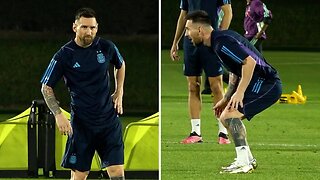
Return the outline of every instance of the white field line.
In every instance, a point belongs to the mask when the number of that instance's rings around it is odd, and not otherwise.
[[[279,147],[312,147],[317,148],[315,147],[320,147],[320,144],[283,144],[267,143],[249,143],[250,146],[262,146]],[[164,141],[161,143],[166,144],[181,144],[178,142],[168,141]],[[214,141],[204,141],[203,143],[208,143],[208,144],[210,143],[215,144],[218,142]],[[201,144],[202,144],[202,143],[198,143]]]

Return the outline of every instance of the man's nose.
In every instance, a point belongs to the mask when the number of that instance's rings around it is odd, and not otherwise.
[[[192,39],[191,38],[188,31],[185,32],[185,37],[187,37],[188,39]]]
[[[86,32],[87,35],[91,35],[92,34],[92,30],[90,28],[86,28],[85,34]]]

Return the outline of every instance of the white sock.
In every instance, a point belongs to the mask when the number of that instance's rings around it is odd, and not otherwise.
[[[238,146],[240,147],[235,147],[237,156],[237,161],[242,165],[249,165],[248,149],[248,146]]]
[[[227,130],[221,122],[221,121],[217,119],[218,121],[219,130],[218,134],[221,132],[227,135],[228,135],[228,131]]]
[[[192,129],[191,133],[194,132],[195,132],[199,135],[201,135],[200,126],[200,119],[191,119],[191,123]]]
[[[248,148],[247,147],[249,161],[252,161],[254,158],[252,154],[249,146],[247,146]]]

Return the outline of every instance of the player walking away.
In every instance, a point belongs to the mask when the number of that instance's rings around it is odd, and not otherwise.
[[[124,171],[123,167],[124,159],[124,147],[122,139],[122,130],[118,115],[123,113],[122,103],[125,72],[125,63],[116,46],[111,42],[95,36],[98,30],[98,24],[96,18],[96,13],[91,8],[82,8],[77,11],[73,25],[73,30],[75,33],[75,38],[63,46],[53,57],[41,81],[42,85],[42,91],[45,101],[55,117],[57,126],[61,134],[68,135],[65,152],[62,162],[62,167],[71,169],[71,179],[80,179],[82,180],[87,178],[95,151],[97,151],[101,160],[101,168],[106,168],[110,179],[124,179]],[[63,77],[71,97],[71,119],[69,122],[61,111],[56,99],[53,89],[57,82]],[[111,95],[109,80],[109,74],[108,70],[110,65],[114,65],[115,69],[115,92]]]
[[[263,42],[267,37],[265,32],[272,20],[272,14],[271,12],[261,0],[246,0],[247,2],[246,11],[245,9],[244,26],[245,33],[244,35],[257,49],[261,54],[262,52],[262,44]]]
[[[181,143],[185,144],[202,142],[200,127],[201,97],[200,90],[202,69],[203,69],[208,77],[209,77],[210,87],[214,95],[213,102],[216,103],[223,97],[222,74],[223,73],[221,64],[218,61],[212,60],[217,58],[215,54],[209,51],[208,47],[200,46],[195,48],[190,40],[185,37],[183,42],[184,58],[184,75],[187,76],[188,88],[189,93],[188,97],[189,115],[191,119],[191,124],[192,128],[189,136],[181,141]],[[177,24],[175,35],[170,54],[172,61],[179,60],[178,49],[179,42],[184,33],[186,20],[185,19],[187,13],[197,10],[204,10],[209,14],[210,18],[213,23],[212,26],[217,28],[218,18],[217,9],[221,8],[224,13],[220,26],[221,29],[226,29],[229,27],[232,17],[231,0],[181,0],[180,9],[181,7],[180,15]],[[218,142],[221,144],[229,144],[230,142],[227,136],[227,131],[219,121],[219,129]]]
[[[242,121],[245,117],[249,121],[257,114],[268,108],[278,100],[282,92],[280,79],[276,70],[270,65],[256,48],[245,38],[234,31],[229,30],[219,31],[214,31],[209,17],[207,13],[203,11],[196,11],[187,15],[186,30],[186,34],[192,41],[194,45],[202,44],[209,47],[212,51],[216,53],[220,60],[230,73],[228,90],[224,96],[214,107],[215,113],[230,133],[235,144],[236,154],[236,160],[228,166],[222,168],[222,173],[251,173],[257,166],[256,161],[251,152],[247,140],[246,130]]]

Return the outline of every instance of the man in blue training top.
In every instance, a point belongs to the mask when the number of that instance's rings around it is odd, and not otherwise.
[[[53,57],[41,81],[42,85],[41,91],[46,102],[49,108],[55,116],[57,126],[61,134],[68,135],[68,138],[62,164],[63,167],[71,169],[71,179],[86,179],[89,173],[92,161],[95,151],[97,151],[101,160],[101,168],[106,168],[110,179],[124,179],[124,171],[123,167],[124,159],[124,147],[122,139],[122,130],[118,115],[123,113],[122,103],[123,93],[123,87],[125,75],[125,63],[116,46],[110,41],[104,40],[96,36],[98,29],[98,24],[96,18],[96,13],[91,8],[81,8],[76,13],[73,25],[73,30],[76,34],[74,39],[64,45]],[[57,82],[63,77],[71,97],[71,121],[68,120],[61,111],[56,99],[53,89]],[[115,68],[115,91],[111,95],[109,80],[109,66],[112,64]]]
[[[207,47],[202,46],[195,48],[188,38],[184,38],[183,44],[184,56],[184,74],[187,78],[189,95],[188,96],[189,115],[191,120],[191,134],[180,142],[186,144],[202,142],[200,127],[201,101],[200,89],[201,85],[201,74],[203,69],[208,78],[213,96],[213,103],[218,102],[223,96],[223,90],[222,79],[223,69],[218,61],[212,60],[217,58],[215,54],[210,52]],[[224,14],[221,22],[219,28],[223,30],[229,27],[232,17],[231,0],[181,0],[180,9],[181,9],[179,18],[177,24],[175,35],[170,54],[172,60],[175,61],[180,59],[178,53],[179,48],[178,47],[179,42],[183,35],[185,28],[185,24],[186,22],[185,17],[189,11],[190,12],[197,10],[204,10],[209,14],[213,27],[218,29],[218,11],[220,7]],[[219,121],[218,144],[229,144],[230,142],[227,136],[227,131]],[[207,68],[209,67],[215,67],[213,68]]]
[[[222,168],[222,173],[251,173],[257,166],[256,161],[251,152],[246,137],[246,129],[241,120],[245,118],[250,121],[256,115],[269,107],[277,101],[281,95],[282,91],[281,82],[277,72],[264,58],[261,54],[248,40],[232,30],[216,31],[212,28],[210,18],[206,12],[202,11],[196,11],[186,15],[186,34],[192,41],[194,45],[202,44],[209,47],[212,51],[216,53],[220,61],[230,73],[228,89],[223,99],[218,102],[214,107],[215,113],[230,133],[234,141],[237,156],[235,161],[228,166]]]

